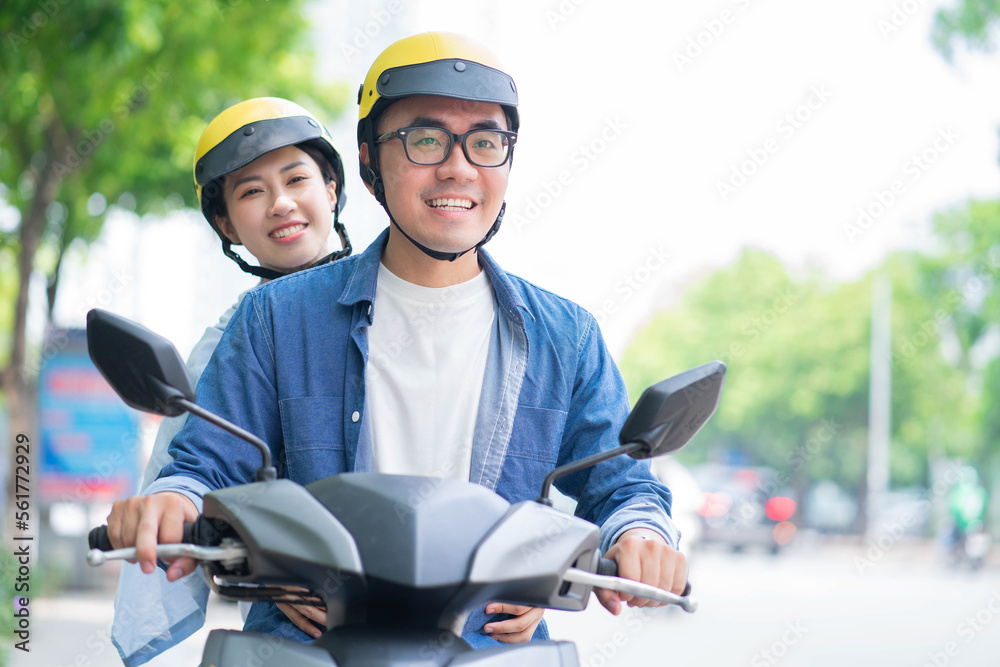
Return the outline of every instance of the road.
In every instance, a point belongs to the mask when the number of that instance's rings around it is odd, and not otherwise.
[[[549,614],[553,634],[576,640],[582,666],[631,665],[790,667],[925,667],[980,667],[1000,664],[1000,571],[995,565],[974,575],[945,569],[932,546],[900,544],[884,549],[871,546],[803,545],[777,557],[761,553],[730,554],[706,549],[692,557],[692,579],[700,607],[691,616],[676,609],[629,610],[624,618],[612,619],[594,604],[582,614]]]
[[[582,667],[633,665],[787,667],[898,667],[977,667],[1000,664],[1000,574],[997,555],[979,574],[947,570],[929,544],[897,543],[886,547],[803,542],[776,558],[762,553],[732,554],[707,548],[693,555],[691,577],[701,608],[690,615],[675,609],[629,610],[615,619],[594,602],[582,613],[547,612],[554,637],[576,640]],[[66,595],[32,601],[32,653],[13,655],[12,667],[117,667],[120,663],[108,639],[112,613],[110,592]],[[196,666],[207,629],[148,665],[152,667]],[[239,621],[235,605],[216,601],[209,607],[209,626],[238,627]]]

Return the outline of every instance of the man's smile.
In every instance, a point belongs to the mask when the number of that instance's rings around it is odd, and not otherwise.
[[[465,211],[473,208],[474,204],[471,200],[462,198],[434,198],[436,199],[425,200],[425,204],[436,209],[450,211]]]

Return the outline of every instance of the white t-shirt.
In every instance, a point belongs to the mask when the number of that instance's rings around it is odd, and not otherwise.
[[[484,272],[464,283],[442,288],[423,287],[400,279],[380,264],[372,323],[369,332],[369,359],[366,370],[367,402],[370,415],[375,472],[468,480],[471,466],[472,443],[496,306],[492,287]]]

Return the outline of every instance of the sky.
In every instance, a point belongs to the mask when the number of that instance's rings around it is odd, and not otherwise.
[[[507,197],[505,227],[487,247],[505,268],[594,311],[613,353],[619,357],[634,332],[658,310],[674,303],[694,279],[733,260],[747,246],[777,254],[792,270],[818,269],[833,280],[856,280],[896,248],[928,248],[932,213],[974,198],[995,197],[1000,189],[998,130],[1000,126],[1000,57],[961,53],[951,65],[930,46],[929,31],[938,2],[914,0],[846,0],[836,3],[804,3],[791,0],[716,0],[708,3],[580,0],[378,1],[319,0],[310,5],[319,76],[357,86],[380,51],[397,38],[425,30],[451,30],[477,38],[495,52],[518,83],[522,122]],[[81,324],[86,304],[102,300],[173,339],[183,353],[252,280],[223,258],[208,226],[193,212],[136,224],[126,216],[111,220],[101,241],[79,260],[81,278],[62,295],[56,316],[67,324]],[[363,187],[354,167],[356,108],[353,98],[342,118],[326,121],[347,164],[349,201],[343,219],[359,252],[386,226],[385,216]]]

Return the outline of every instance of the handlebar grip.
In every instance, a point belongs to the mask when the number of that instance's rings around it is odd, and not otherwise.
[[[611,559],[601,557],[598,564],[597,573],[598,574],[606,576],[618,576],[618,569],[617,562]],[[685,597],[689,595],[692,589],[690,581],[687,581],[684,589],[681,595]]]
[[[91,530],[88,536],[89,548],[104,551],[110,551],[114,550],[114,546],[112,545],[108,536],[107,525],[102,525]],[[183,528],[182,543],[197,543],[195,539],[198,534],[195,522],[185,522]]]
[[[101,551],[110,551],[114,549],[109,539],[107,532],[107,525],[102,525],[91,530],[88,536],[89,549],[97,549]]]

